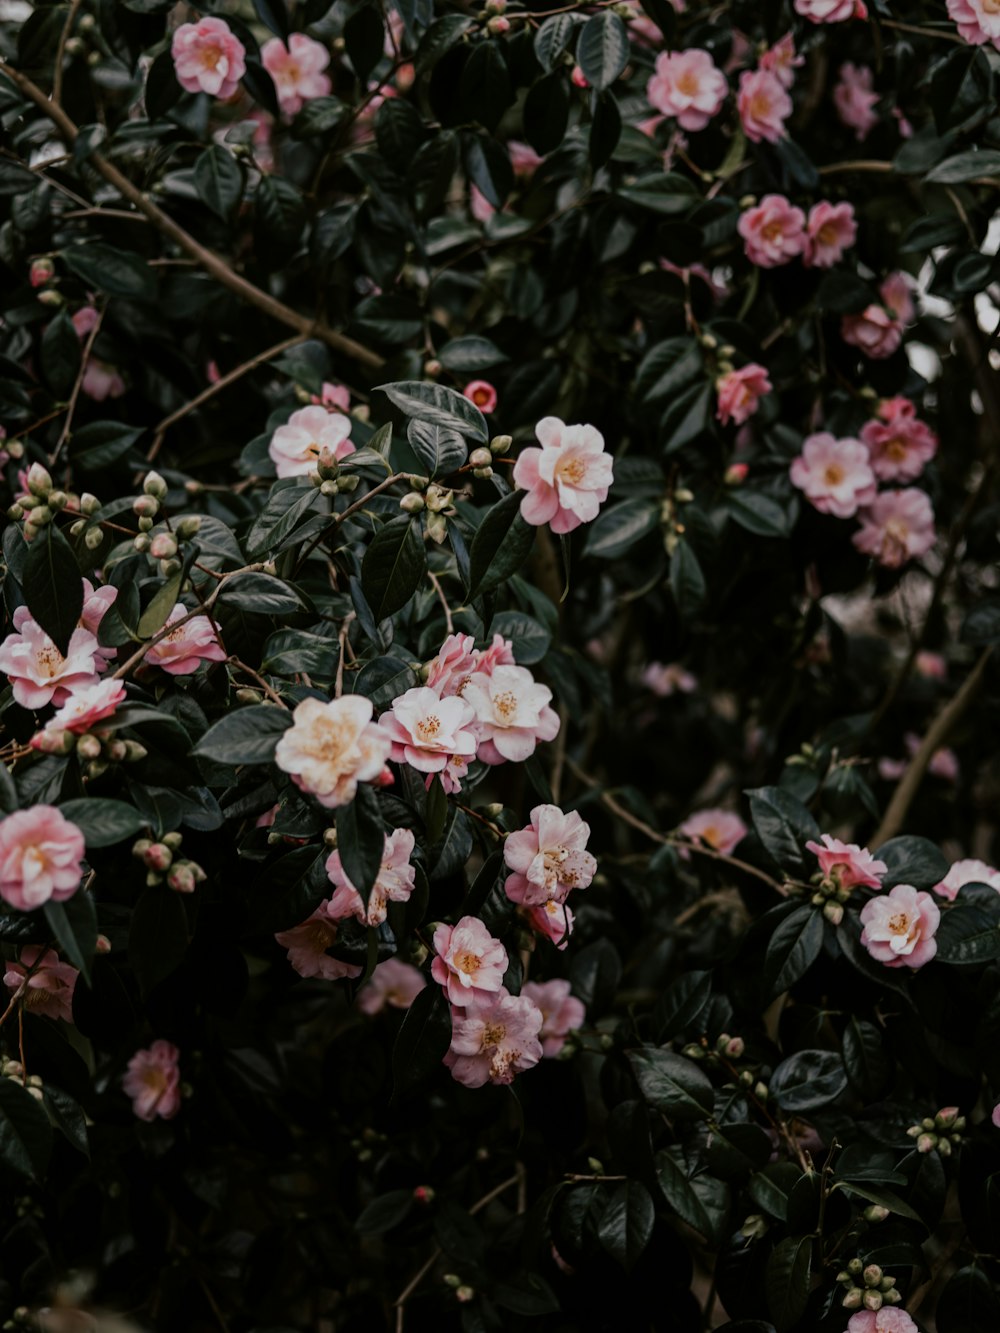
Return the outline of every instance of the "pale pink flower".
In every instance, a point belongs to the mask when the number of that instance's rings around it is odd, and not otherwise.
[[[325,864],[326,874],[336,890],[327,907],[330,917],[337,920],[352,916],[367,926],[379,926],[386,920],[388,901],[406,902],[413,891],[415,883],[415,868],[410,862],[416,838],[410,829],[400,828],[385,837],[383,856],[379,872],[370,894],[367,913],[360,895],[343,868],[339,850],[332,851]]]
[[[715,850],[727,855],[731,853],[748,832],[747,826],[738,815],[720,808],[710,808],[694,813],[678,826],[678,833],[695,842],[703,842]],[[685,857],[691,854],[681,847],[680,854]]]
[[[531,176],[542,162],[543,158],[532,148],[527,144],[519,141],[509,140],[506,145],[515,177],[519,179],[525,179]]]
[[[391,758],[398,763],[405,762],[422,772],[431,774],[445,771],[451,756],[463,756],[467,761],[476,754],[477,742],[473,708],[465,699],[456,695],[442,698],[427,685],[410,689],[393,701],[391,710],[381,715],[379,724],[392,740]]]
[[[203,17],[196,23],[185,24],[175,30],[172,40],[171,50],[177,79],[183,89],[191,93],[205,92],[211,96],[226,100],[236,92],[240,80],[246,71],[244,46],[225,23],[217,17]]]
[[[78,336],[82,342],[99,321],[99,315],[97,309],[92,305],[88,304],[78,309],[71,317],[71,321]]]
[[[91,684],[79,686],[72,689],[52,718],[46,723],[45,732],[68,731],[78,734],[89,732],[97,723],[112,716],[119,704],[126,700],[126,690],[120,680],[109,679]]]
[[[156,1041],[147,1049],[140,1050],[129,1060],[123,1082],[123,1090],[132,1100],[134,1114],[143,1121],[151,1121],[155,1118],[171,1119],[178,1113],[181,1103],[179,1063],[179,1049],[172,1043],[161,1039]]]
[[[468,1007],[453,1014],[452,1043],[444,1061],[455,1079],[466,1087],[480,1087],[489,1082],[500,1085],[511,1084],[515,1074],[534,1066],[542,1056],[542,1046],[539,1038],[543,1017],[536,1005],[526,997],[509,995],[504,989],[497,995],[477,995]]]
[[[218,662],[226,660],[227,655],[219,640],[216,628],[208,616],[199,615],[180,623],[189,613],[187,607],[178,602],[168,617],[164,627],[174,626],[163,638],[148,649],[144,659],[147,664],[160,667],[171,675],[189,675],[196,671],[202,661]]]
[[[850,438],[838,439],[828,432],[820,432],[807,437],[803,444],[802,453],[791,463],[790,474],[793,484],[803,491],[813,506],[821,512],[843,519],[853,517],[860,507],[876,499],[875,477],[868,460],[868,451],[860,441]]]
[[[83,607],[78,625],[97,637],[101,622],[107,612],[117,599],[118,589],[112,585],[94,586],[89,579],[83,578]],[[101,647],[97,650],[105,657],[113,657],[117,650],[112,647]]]
[[[865,1310],[857,1312],[850,1318],[846,1333],[919,1333],[918,1327],[909,1314],[904,1310],[895,1306],[884,1305],[876,1312]]]
[[[938,437],[928,425],[916,417],[916,409],[910,401],[900,396],[881,401],[878,410],[878,419],[867,422],[861,432],[861,438],[868,449],[872,468],[878,478],[884,481],[910,481],[919,476],[927,463],[935,456],[938,446]]]
[[[293,724],[279,739],[275,752],[275,764],[292,777],[293,782],[327,808],[335,808],[353,801],[359,781],[371,782],[379,778],[392,749],[392,739],[388,732],[372,720],[373,708],[371,700],[359,695],[345,695],[326,702],[311,698],[300,701],[293,713]]]
[[[485,380],[473,380],[466,384],[462,391],[463,395],[485,414],[490,414],[495,411],[497,403],[497,392],[494,386]]]
[[[801,209],[792,205],[783,195],[767,194],[758,204],[742,212],[736,227],[744,242],[746,256],[757,266],[767,268],[780,266],[803,254],[808,243],[805,227],[805,215]]]
[[[664,115],[673,117],[684,130],[693,131],[704,129],[721,108],[728,94],[728,84],[724,74],[717,68],[708,51],[700,48],[690,48],[683,51],[660,53],[656,59],[654,73],[647,83],[647,96],[651,105]]]
[[[539,1035],[541,1041],[543,1058],[555,1058],[564,1047],[568,1033],[582,1027],[586,1017],[586,1010],[583,1002],[570,994],[570,981],[562,979],[553,979],[546,982],[525,982],[520,994],[531,1001],[542,1013],[542,1024]]]
[[[416,997],[426,986],[426,979],[417,968],[393,957],[376,966],[369,981],[363,985],[357,995],[356,1004],[359,1010],[370,1016],[377,1014],[387,1006],[399,1009],[408,1009]]]
[[[957,755],[951,748],[942,746],[934,751],[928,764],[927,771],[930,775],[955,784],[960,777],[960,767]],[[923,739],[914,732],[907,732],[904,738],[908,753],[912,758],[919,750]]]
[[[72,689],[96,683],[105,664],[100,652],[96,637],[86,629],[78,628],[71,634],[66,655],[61,654],[53,641],[31,617],[27,607],[20,607],[13,614],[14,631],[0,643],[0,669],[10,679],[14,700],[24,708],[36,710],[53,701],[57,706],[64,701]]]
[[[515,665],[515,660],[512,641],[504,638],[500,633],[495,633],[491,643],[487,648],[474,651],[474,671],[489,676],[498,666]],[[464,688],[464,681],[462,686],[457,692],[461,693],[461,688]]]
[[[287,48],[279,37],[270,38],[261,49],[261,61],[273,80],[281,111],[289,116],[296,114],[305,102],[329,94],[332,86],[329,76],[323,72],[330,63],[330,54],[325,46],[304,34],[296,32],[290,35]]]
[[[437,955],[432,962],[431,975],[438,984],[442,985],[451,1004],[462,1007],[474,1003],[478,992],[500,992],[508,965],[508,956],[502,943],[491,935],[482,921],[472,916],[464,916],[454,926],[441,923],[433,935],[433,946]]]
[[[426,685],[441,697],[460,694],[464,685],[476,668],[476,653],[473,635],[452,634],[445,639],[436,657],[429,663]]]
[[[932,959],[938,950],[934,936],[940,922],[940,910],[931,895],[907,885],[897,885],[887,894],[873,898],[861,909],[860,918],[863,929],[861,943],[875,959],[891,967],[919,968]]]
[[[324,381],[321,387],[320,395],[311,395],[310,400],[312,404],[321,405],[329,411],[337,410],[345,414],[350,410],[350,391],[346,386]]]
[[[498,764],[507,761],[522,762],[531,756],[538,742],[554,740],[559,728],[559,717],[549,705],[552,695],[548,687],[536,682],[526,667],[505,665],[496,667],[490,675],[476,671],[463,690],[463,699],[473,708],[479,739],[477,758],[488,764]]]
[[[726,372],[715,381],[718,398],[716,417],[724,426],[731,421],[741,425],[758,410],[760,398],[771,392],[773,387],[769,379],[766,368],[756,363],[750,363],[744,367]]]
[[[108,399],[114,399],[122,396],[126,390],[125,382],[117,368],[91,355],[85,367],[81,383],[82,391],[95,402],[102,402]]]
[[[764,141],[775,143],[788,136],[785,122],[792,112],[793,104],[782,82],[777,75],[764,68],[753,70],[744,70],[740,77],[737,105],[744,133],[753,143]]]
[[[828,834],[822,834],[822,842],[810,841],[805,844],[807,849],[815,853],[824,878],[834,881],[840,888],[849,889],[860,886],[879,889],[883,886],[881,877],[887,873],[886,864],[874,858],[868,850],[856,844],[846,844]]]
[[[885,359],[892,355],[900,345],[905,325],[913,320],[915,311],[905,277],[900,273],[889,274],[880,287],[881,303],[871,303],[861,314],[847,314],[842,317],[841,333],[846,342],[857,347],[871,359]]]
[[[1000,1130],[1000,1102],[994,1108],[992,1112],[991,1118],[993,1125]]]
[[[935,540],[934,515],[930,500],[922,490],[912,488],[880,493],[860,515],[861,527],[851,538],[857,550],[873,557],[888,568],[898,568],[911,559],[920,557],[930,550]]]
[[[560,950],[565,950],[572,931],[574,922],[574,914],[566,904],[553,900],[543,904],[521,907],[520,913],[534,930],[547,938]]]
[[[851,62],[845,62],[840,69],[838,82],[833,89],[833,99],[839,117],[843,124],[854,131],[858,142],[863,141],[878,123],[879,118],[874,109],[880,99],[880,94],[874,90],[874,73],[868,66],[857,66]]]
[[[642,683],[655,694],[660,697],[669,697],[676,693],[694,693],[698,687],[697,678],[677,663],[667,664],[652,661],[644,669],[641,676]]]
[[[268,447],[268,453],[275,465],[278,479],[314,474],[324,450],[338,462],[356,451],[349,438],[352,427],[352,420],[341,412],[327,410],[324,406],[311,405],[293,412],[287,422],[274,431]]]
[[[554,533],[564,534],[595,518],[613,480],[613,460],[605,451],[605,442],[600,432],[591,425],[567,425],[557,418],[549,416],[538,422],[535,433],[542,447],[529,447],[521,451],[513,470],[514,485],[527,491],[519,510],[526,523],[537,526],[548,523]]]
[[[973,45],[980,45],[990,42],[1000,50],[1000,9],[994,0],[947,0],[947,13],[957,25],[960,36],[967,42]]]
[[[576,811],[565,813],[555,805],[543,804],[531,809],[529,826],[508,836],[503,847],[504,861],[513,873],[505,881],[505,892],[511,901],[530,906],[542,905],[550,901],[564,902],[573,888],[586,888],[593,880],[597,867],[596,859],[585,848],[590,835],[590,827]]]
[[[969,884],[985,884],[1000,893],[1000,872],[982,861],[973,859],[966,859],[955,862],[950,868],[944,879],[934,887],[934,892],[950,901],[954,901],[960,889]]]
[[[914,663],[917,673],[927,679],[944,680],[947,676],[948,669],[946,659],[942,654],[922,649],[916,656]]]
[[[786,90],[790,90],[795,80],[795,70],[804,64],[804,57],[796,53],[793,34],[789,31],[779,41],[760,56],[759,67],[774,75]]]
[[[825,269],[833,267],[842,258],[845,251],[855,244],[857,233],[857,226],[853,204],[846,202],[835,204],[825,200],[817,203],[810,210],[807,223],[807,245],[802,259],[806,266]]]
[[[470,184],[470,211],[474,219],[484,225],[497,211],[494,207],[474,184]]]
[[[295,927],[275,934],[275,942],[287,951],[288,964],[302,977],[335,980],[345,977],[358,977],[363,969],[330,956],[326,951],[335,943],[338,933],[337,923],[328,913],[329,901],[323,903],[304,921]]]
[[[73,1022],[72,1001],[79,972],[76,968],[62,961],[54,950],[43,950],[39,945],[26,945],[21,948],[18,962],[7,962],[3,982],[13,996],[27,979],[27,987],[22,999],[28,1011],[57,1020]]]
[[[41,804],[11,814],[0,820],[0,897],[18,910],[32,910],[49,901],[60,902],[67,900],[76,892],[82,875],[81,862],[84,856],[85,844],[82,832],[55,807]]]
[[[853,17],[862,17],[857,11],[866,9],[863,4],[859,6],[856,0],[794,0],[794,9],[797,14],[816,24],[824,24],[844,21]]]

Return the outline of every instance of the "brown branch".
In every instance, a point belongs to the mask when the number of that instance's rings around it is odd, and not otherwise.
[[[83,0],[72,0],[69,11],[60,35],[54,65],[52,99],[54,104],[59,105],[61,101],[64,70],[63,68],[67,44],[79,10]]]
[[[87,368],[90,355],[100,329],[105,310],[101,309],[93,326],[89,332],[81,353],[81,362],[66,409],[66,414],[57,443],[49,459],[50,468],[56,463],[63,448],[70,436],[73,418]]]

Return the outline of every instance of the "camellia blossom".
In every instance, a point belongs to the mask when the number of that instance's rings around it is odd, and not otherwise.
[[[687,694],[695,692],[698,687],[697,678],[678,663],[665,664],[651,661],[643,670],[640,681],[658,697],[664,698],[679,693]]]
[[[844,21],[853,17],[865,17],[867,13],[865,5],[857,0],[794,0],[794,9],[797,14],[816,24],[824,24]]]
[[[179,1062],[180,1050],[171,1042],[161,1039],[156,1041],[147,1049],[140,1050],[129,1060],[123,1082],[123,1090],[132,1100],[134,1113],[138,1118],[148,1122],[156,1118],[171,1119],[178,1113],[181,1104]]]
[[[723,854],[730,854],[747,833],[748,829],[743,820],[736,814],[720,808],[709,808],[695,813],[687,818],[678,828],[678,833],[693,841],[701,841]],[[681,848],[681,856],[685,855],[686,849]]]
[[[854,131],[858,142],[863,141],[877,124],[879,118],[874,109],[881,97],[874,89],[874,73],[869,67],[856,65],[846,61],[840,68],[838,82],[833,89],[833,99],[839,117],[843,124]]]
[[[372,701],[360,695],[345,695],[338,699],[323,701],[312,698],[301,701],[292,713],[292,724],[279,739],[275,752],[275,764],[292,777],[293,782],[327,808],[335,808],[353,801],[359,781],[373,781],[380,777],[392,747],[392,739],[388,732],[373,720]]]
[[[982,884],[991,887],[1000,894],[1000,871],[979,860],[973,859],[965,859],[954,863],[943,880],[934,886],[934,892],[950,901],[954,901],[960,889],[969,884]]]
[[[185,91],[192,93],[203,92],[223,100],[230,98],[236,91],[240,80],[246,72],[245,48],[228,26],[219,18],[207,16],[194,23],[184,24],[176,29],[172,37],[171,51],[177,80]]]
[[[704,129],[721,108],[728,94],[728,85],[725,75],[716,66],[709,52],[699,48],[690,48],[683,51],[658,53],[655,64],[655,71],[647,83],[647,96],[651,105],[664,115],[673,117],[684,130],[693,131]]]
[[[520,505],[521,516],[528,524],[539,526],[548,523],[554,533],[564,534],[595,518],[613,480],[613,460],[605,451],[605,442],[600,432],[591,425],[567,425],[556,417],[548,416],[538,422],[535,432],[542,448],[529,447],[521,451],[513,470],[514,485],[527,491]]]
[[[278,478],[310,475],[316,471],[321,454],[324,450],[338,462],[356,451],[349,437],[352,427],[351,418],[338,411],[329,411],[323,406],[311,405],[293,412],[287,422],[275,430],[268,445],[269,456],[275,465]]]
[[[924,492],[914,487],[900,490],[881,492],[860,515],[862,527],[851,538],[857,550],[873,557],[888,568],[898,568],[909,560],[926,554],[935,542],[934,515],[930,500]]]
[[[22,948],[17,962],[7,962],[3,982],[12,995],[18,992],[27,978],[23,1001],[28,1011],[57,1020],[73,1022],[72,1001],[79,972],[76,968],[60,960],[59,955],[53,950],[36,945],[27,945]]]
[[[508,836],[503,847],[504,861],[512,872],[505,882],[505,892],[512,901],[528,905],[541,905],[552,900],[563,902],[573,888],[587,888],[597,870],[597,861],[585,848],[590,835],[590,827],[575,810],[566,814],[555,805],[543,804],[531,809],[529,826]]]
[[[745,253],[751,262],[762,268],[772,268],[786,264],[804,252],[808,243],[803,210],[791,204],[783,195],[767,194],[759,203],[743,212],[738,220],[737,229],[744,242]]]
[[[744,367],[726,372],[715,381],[718,398],[716,417],[724,426],[731,421],[741,425],[758,410],[760,399],[773,390],[766,368],[756,363],[750,363]]]
[[[832,203],[826,200],[817,202],[810,210],[806,226],[807,244],[803,256],[803,262],[806,266],[824,269],[833,267],[842,258],[845,251],[855,244],[857,233],[854,206],[850,202]]]
[[[844,341],[859,348],[870,359],[884,359],[890,357],[900,346],[904,327],[914,319],[915,310],[905,277],[900,273],[889,274],[880,287],[881,304],[872,303],[859,314],[846,314],[842,317],[841,332]]]
[[[957,25],[960,36],[967,42],[973,45],[980,45],[991,42],[1000,51],[1000,10],[994,0],[947,0],[947,13]]]
[[[845,1333],[919,1333],[918,1327],[909,1314],[897,1306],[884,1305],[876,1312],[865,1310],[859,1311],[851,1316]]]
[[[297,32],[290,34],[287,47],[278,37],[271,38],[261,47],[261,61],[273,80],[282,112],[290,116],[298,112],[306,101],[329,94],[332,86],[329,76],[323,72],[330,63],[330,52],[319,42],[302,33]]]
[[[824,878],[835,881],[843,890],[861,886],[878,889],[882,887],[882,876],[888,872],[886,864],[874,858],[868,850],[855,844],[846,844],[828,834],[822,834],[822,842],[810,841],[805,844],[807,849],[815,853]]]
[[[335,943],[338,933],[337,923],[328,912],[330,902],[323,902],[305,921],[294,927],[274,935],[276,943],[286,950],[289,964],[301,977],[335,980],[345,977],[358,977],[363,968],[332,957],[326,951]]]
[[[126,392],[126,383],[117,368],[110,364],[91,355],[84,368],[81,384],[81,388],[85,395],[96,402],[119,398]]]
[[[531,1001],[542,1012],[542,1024],[539,1035],[541,1041],[543,1058],[555,1058],[564,1047],[568,1033],[581,1027],[587,1017],[584,1003],[570,994],[570,981],[562,979],[553,979],[546,982],[528,982],[523,985],[521,995]]]
[[[786,90],[790,90],[795,80],[795,70],[804,64],[804,57],[796,52],[793,35],[790,31],[759,57],[759,67],[774,75]]]
[[[763,141],[775,143],[788,136],[785,122],[792,112],[793,106],[791,99],[781,79],[765,67],[755,70],[744,70],[740,77],[737,105],[743,129],[748,139],[755,143]]]
[[[334,919],[342,919],[354,915],[361,923],[375,927],[385,922],[388,901],[406,902],[414,890],[415,869],[410,860],[414,848],[415,838],[412,830],[401,828],[386,836],[380,870],[371,891],[366,911],[360,895],[343,868],[339,850],[332,851],[325,864],[326,873],[336,890],[327,907],[328,914]]]
[[[484,380],[474,380],[467,383],[462,391],[463,395],[485,414],[489,414],[495,411],[497,404],[497,391],[492,384]]]
[[[13,614],[14,631],[0,643],[0,669],[10,679],[14,700],[24,708],[36,710],[50,703],[61,704],[73,689],[96,683],[105,664],[96,638],[88,629],[76,628],[70,637],[67,653],[64,657],[52,640],[31,616],[27,607],[19,607]]]
[[[178,602],[166,620],[165,627],[175,626],[161,639],[147,650],[143,661],[151,665],[157,666],[172,675],[188,675],[196,671],[202,661],[219,662],[227,660],[226,651],[219,641],[216,627],[208,616],[200,615],[184,620],[190,614],[187,607]]]
[[[396,762],[404,762],[424,773],[444,773],[451,757],[460,756],[467,762],[476,754],[478,739],[474,727],[475,718],[472,706],[463,698],[456,695],[442,698],[429,686],[418,686],[408,690],[393,702],[391,710],[381,715],[379,724],[392,740],[391,758]]]
[[[520,666],[503,665],[495,668],[491,675],[476,671],[465,686],[462,698],[473,708],[479,739],[477,758],[488,764],[498,764],[507,761],[522,762],[531,756],[538,741],[553,740],[559,730],[559,717],[549,705],[552,695],[548,687],[536,682],[528,669]]]
[[[18,910],[32,910],[49,901],[60,902],[67,900],[77,891],[82,874],[81,864],[85,850],[84,836],[79,828],[68,820],[55,806],[40,804],[11,814],[0,820],[0,897]]]
[[[862,429],[861,438],[868,449],[872,469],[881,481],[910,481],[919,476],[928,462],[936,455],[939,438],[929,426],[918,418],[913,403],[902,397],[894,397],[882,401],[879,405],[877,419],[867,422]]]
[[[932,960],[938,950],[934,936],[940,922],[940,911],[931,894],[917,890],[910,885],[897,885],[887,893],[871,899],[861,910],[860,919],[863,929],[860,942],[876,960],[888,966],[918,968]]]
[[[393,956],[376,966],[369,981],[362,986],[358,993],[356,1001],[357,1008],[367,1015],[372,1016],[380,1012],[387,1006],[399,1009],[408,1009],[416,997],[426,986],[426,979],[417,968]]]
[[[560,950],[565,949],[573,929],[574,921],[574,914],[566,904],[551,900],[543,904],[534,906],[526,906],[519,909],[521,915],[534,930],[547,938]]]
[[[83,734],[91,730],[96,723],[112,716],[119,704],[126,699],[126,691],[121,681],[110,679],[72,689],[53,717],[46,723],[45,732],[69,731],[75,734]],[[34,746],[37,736],[31,741]]]
[[[432,962],[431,973],[434,980],[444,987],[449,1003],[463,1007],[474,1002],[477,992],[499,992],[508,966],[508,956],[503,944],[492,936],[483,922],[475,916],[464,916],[453,926],[442,923],[435,929],[433,945],[437,955]]]
[[[83,578],[83,605],[78,626],[97,636],[104,617],[117,598],[119,590],[112,585],[94,586],[89,579]],[[99,652],[104,656],[113,657],[117,650],[112,647],[100,647]]]
[[[803,444],[802,452],[790,465],[790,476],[793,484],[802,491],[816,509],[842,519],[853,517],[860,507],[876,499],[876,483],[865,445],[853,438],[838,439],[828,432],[820,432],[807,437]]]
[[[320,395],[311,395],[311,403],[321,405],[330,412],[336,410],[346,414],[350,409],[350,390],[344,385],[323,381]]]
[[[515,1074],[536,1065],[543,1054],[539,1037],[544,1017],[537,1006],[526,996],[512,996],[502,989],[498,995],[476,995],[467,1007],[454,1013],[451,1046],[444,1060],[455,1079],[466,1087],[477,1088],[489,1082],[500,1085],[511,1084]]]
[[[475,641],[472,635],[451,634],[444,641],[438,653],[428,666],[426,681],[427,687],[442,697],[461,693],[462,688],[476,669],[476,658]]]

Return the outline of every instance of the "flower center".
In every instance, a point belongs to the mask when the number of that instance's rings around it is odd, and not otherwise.
[[[517,699],[514,693],[509,690],[496,695],[493,701],[495,712],[504,725],[511,725],[517,713]]]
[[[42,849],[36,846],[30,846],[22,853],[22,877],[26,880],[32,880],[45,872],[47,865],[46,857]]]
[[[426,742],[430,742],[436,739],[441,729],[440,719],[435,715],[431,715],[417,721],[415,729],[420,739]]]
[[[777,219],[766,224],[762,229],[761,235],[764,240],[769,243],[774,243],[782,239],[784,234],[782,223]]]
[[[64,657],[54,645],[48,645],[43,647],[38,651],[36,660],[41,670],[51,678],[58,674],[64,663]]]
[[[559,462],[555,470],[558,479],[572,485],[579,485],[586,475],[586,465],[583,459],[575,456],[571,456]]]
[[[201,62],[206,69],[215,69],[222,59],[224,54],[221,48],[217,46],[207,46],[202,48],[201,53]]]
[[[142,1072],[142,1083],[151,1091],[161,1095],[166,1090],[167,1082],[165,1071],[158,1066],[152,1066]]]
[[[311,756],[323,762],[339,766],[344,762],[345,754],[353,739],[342,724],[328,719],[323,719],[308,739],[304,748]]]
[[[455,955],[455,963],[457,970],[469,976],[474,976],[478,971],[481,965],[480,957],[469,951],[463,951]]]
[[[904,935],[908,934],[910,925],[908,916],[904,913],[899,913],[889,918],[887,925],[891,933],[898,935]]]
[[[495,1047],[501,1044],[506,1034],[505,1025],[498,1023],[492,1024],[485,1024],[483,1029],[482,1040],[483,1047],[491,1046]]]
[[[905,460],[907,453],[907,445],[905,440],[900,437],[895,437],[887,442],[884,447],[884,453],[890,459],[896,462],[901,462]]]
[[[767,93],[761,90],[753,94],[750,99],[749,108],[751,116],[756,119],[765,119],[770,115],[771,109],[771,102]]]
[[[823,475],[825,483],[831,487],[839,485],[844,480],[844,472],[840,465],[836,464],[829,464],[825,470]]]
[[[691,70],[684,70],[677,79],[676,85],[678,90],[687,96],[692,97],[696,96],[699,90],[699,81],[695,72]]]
[[[837,230],[833,223],[829,222],[821,227],[816,238],[821,246],[834,246],[837,242]]]

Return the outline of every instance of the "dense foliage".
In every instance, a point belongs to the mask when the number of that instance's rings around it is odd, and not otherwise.
[[[219,0],[196,9],[167,0],[0,1],[0,455],[4,504],[0,810],[0,928],[6,997],[0,1019],[0,1323],[5,1329],[306,1330],[730,1329],[739,1333],[994,1333],[1000,1324],[1000,856],[997,842],[999,333],[1000,21],[996,0],[651,0],[539,6],[456,0]]]

